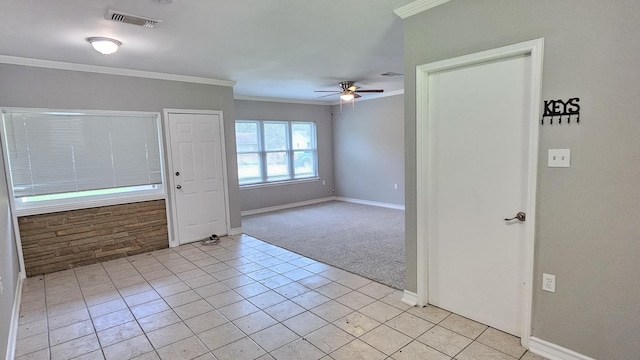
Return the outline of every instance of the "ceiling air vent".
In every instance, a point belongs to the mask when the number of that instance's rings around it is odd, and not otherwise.
[[[379,75],[383,76],[390,77],[402,76],[404,74],[392,72],[386,72]]]
[[[141,26],[149,28],[153,28],[154,26],[162,21],[160,20],[129,14],[112,10],[108,10],[105,15],[105,19],[120,22]]]

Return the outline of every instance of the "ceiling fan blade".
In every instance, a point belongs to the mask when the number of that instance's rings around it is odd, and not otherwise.
[[[360,88],[358,87],[354,85],[355,86],[352,86],[346,89],[346,90],[354,92],[358,90],[356,89]]]
[[[358,93],[381,93],[385,91],[381,89],[375,89],[373,90],[357,90]]]
[[[316,92],[326,92],[337,93],[341,93],[338,91],[313,91]]]
[[[356,93],[353,93],[354,98],[358,98],[362,97],[362,96]]]
[[[332,96],[336,96],[334,95],[340,94],[340,92],[336,92],[334,93],[325,95],[318,97],[321,98]]]

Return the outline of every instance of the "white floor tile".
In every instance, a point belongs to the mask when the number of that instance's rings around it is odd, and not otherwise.
[[[545,360],[522,349],[518,338],[433,306],[411,307],[401,302],[403,292],[244,235],[223,238],[215,247],[195,243],[114,260],[28,279],[24,282],[16,352],[16,360],[96,359],[181,360],[249,359],[268,360],[281,359],[330,360],[362,359],[505,360]]]

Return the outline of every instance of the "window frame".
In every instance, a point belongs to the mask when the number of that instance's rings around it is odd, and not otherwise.
[[[238,162],[238,182],[240,189],[245,188],[305,182],[319,180],[317,125],[316,121],[290,120],[257,120],[237,119],[234,123],[234,132],[236,132],[236,155],[238,159],[240,155],[249,154],[256,154],[259,161],[258,167],[260,173],[258,177],[248,178],[244,178],[245,182],[240,176],[239,159]],[[237,123],[253,123],[257,124],[257,143],[258,149],[254,151],[239,151],[238,147],[236,127]],[[286,124],[286,150],[266,150],[265,135],[265,125],[270,123],[275,124]],[[296,149],[293,148],[293,125],[297,123],[300,124],[310,124],[312,132],[312,148]],[[280,153],[285,151],[287,159],[287,175],[273,176],[268,176],[268,164],[267,155],[270,153]],[[294,156],[295,152],[302,152],[307,151],[312,153],[312,167],[315,171],[307,176],[296,176],[295,169]]]
[[[14,195],[8,147],[4,122],[0,122],[0,138],[4,167],[11,207],[16,217],[98,207],[156,200],[162,199],[166,200],[167,192],[166,170],[164,161],[165,155],[164,137],[160,112],[124,111],[69,109],[30,108],[1,107],[0,111],[2,115],[14,112],[24,112],[50,114],[80,114],[98,116],[144,116],[153,117],[157,123],[159,157],[161,176],[161,184],[151,185],[125,186],[116,188],[102,189],[108,193],[102,194],[91,194],[97,191],[93,190],[84,191],[89,194],[78,196],[73,191],[66,194],[75,194],[65,198],[24,202],[18,201]]]

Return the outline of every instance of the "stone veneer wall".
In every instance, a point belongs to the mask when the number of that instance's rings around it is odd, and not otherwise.
[[[45,274],[108,260],[155,250],[168,247],[168,236],[165,200],[150,201],[76,210],[20,217],[18,219],[24,259],[27,276]]]

